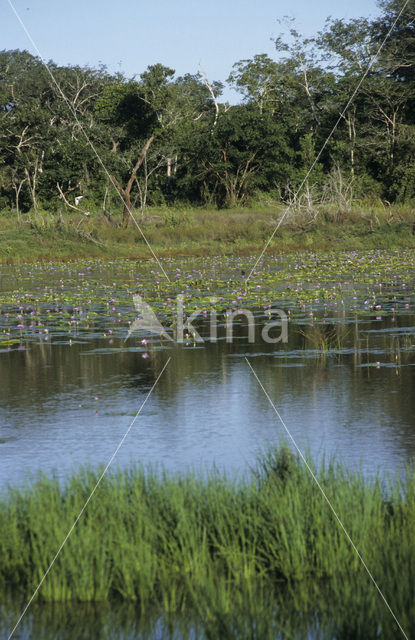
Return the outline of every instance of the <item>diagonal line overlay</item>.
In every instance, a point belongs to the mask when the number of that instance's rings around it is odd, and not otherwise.
[[[162,375],[170,362],[171,357],[169,357],[150,390],[147,394],[140,407],[120,441],[99,477],[94,487],[60,546],[32,595],[23,610],[8,637],[7,640],[11,640],[16,630],[38,592],[40,588],[53,566],[81,517],[113,461],[141,412],[158,383]]]
[[[122,196],[116,188],[103,161],[80,121],[75,110],[72,106],[63,92],[36,44],[18,12],[14,6],[11,0],[7,0],[9,5],[25,33],[30,42],[50,76],[52,81],[74,118],[88,144],[91,148],[98,161],[117,193],[124,205],[127,206]],[[130,216],[145,242],[153,257],[156,261],[160,269],[170,283],[170,279],[151,246],[132,212],[130,207],[127,207]]]
[[[133,426],[168,365],[171,360],[170,356],[147,395],[97,481],[97,482],[59,548],[31,597],[20,615],[8,638],[11,639],[35,597],[77,524]],[[358,557],[405,639],[409,639],[351,538],[318,480],[298,446],[265,388],[247,358],[245,357],[246,362],[305,465],[330,508],[339,525]],[[406,0],[384,39],[376,52],[372,57],[369,64],[340,115],[302,181],[295,194],[294,199],[298,196],[327,145],[354,99],[368,74],[372,68],[385,44],[410,0]],[[7,1],[25,33],[42,62],[61,96],[74,118],[82,133],[93,151],[105,173],[113,184],[108,171],[96,149],[79,120],[75,110],[69,102],[48,66],[20,16],[11,1]],[[291,208],[289,205],[285,210],[269,239],[246,279],[247,283]],[[166,279],[170,282],[170,279],[164,269],[145,236],[130,208],[129,214]],[[119,196],[125,205],[124,199],[117,190]]]
[[[361,86],[377,59],[386,42],[389,38],[398,21],[409,3],[409,0],[406,0],[377,51],[371,58],[368,67],[360,79],[352,94],[335,124],[330,132],[300,185],[294,195],[293,201],[295,201],[305,184],[313,169],[320,158],[326,146],[344,117],[347,110],[353,101],[359,91]],[[291,209],[293,205],[288,205],[281,217],[257,260],[245,280],[246,286],[256,268],[285,218]]]
[[[357,548],[335,510],[320,483],[297,444],[287,426],[269,395],[246,356],[245,357],[246,362],[259,385],[285,430],[306,467],[331,510],[339,525],[356,554],[369,576],[376,589],[381,597],[392,616],[403,636],[406,640],[410,640],[402,627],[380,588]]]

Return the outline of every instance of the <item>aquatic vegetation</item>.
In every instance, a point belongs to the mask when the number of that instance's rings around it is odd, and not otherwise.
[[[276,604],[268,598],[283,585],[299,594],[304,586],[314,585],[312,592],[321,594],[332,583],[346,594],[346,601],[373,588],[359,560],[306,469],[287,448],[283,447],[264,456],[249,479],[230,479],[214,471],[206,478],[189,474],[174,476],[138,468],[115,472],[105,477],[40,589],[39,599],[45,601],[102,601],[118,598],[135,601],[142,612],[150,611],[155,604],[168,613],[193,610],[218,623],[221,615],[230,624],[229,614],[256,603],[257,615],[262,606],[270,617]],[[414,613],[408,602],[413,596],[415,549],[412,533],[415,520],[415,473],[413,469],[386,486],[378,478],[366,483],[360,474],[331,463],[317,471],[320,483],[391,605],[404,619]],[[22,489],[9,489],[0,500],[0,590],[28,594],[34,590],[95,484],[100,470],[85,469],[61,483],[41,475],[35,484]],[[385,630],[394,628],[389,614],[373,589],[376,610],[385,620]],[[318,606],[313,597],[311,608],[304,594],[302,607],[306,610]]]
[[[0,348],[11,349],[13,345],[46,342],[53,340],[87,340],[90,335],[100,335],[112,346],[116,338],[125,338],[127,330],[136,317],[132,296],[138,292],[152,307],[161,321],[174,329],[177,306],[176,295],[183,294],[186,314],[200,309],[202,319],[212,309],[216,310],[219,323],[226,318],[226,311],[238,308],[251,308],[264,317],[270,316],[272,308],[281,308],[288,312],[291,320],[313,322],[320,319],[354,315],[378,319],[391,318],[391,322],[413,310],[413,285],[415,270],[415,252],[409,250],[405,252],[341,253],[317,254],[309,252],[300,256],[267,257],[257,266],[248,282],[244,279],[254,265],[255,258],[216,257],[208,258],[163,259],[163,265],[171,281],[166,280],[154,261],[143,263],[127,260],[104,262],[100,260],[79,261],[65,264],[46,263],[17,267],[3,267],[0,294]]]
[[[344,327],[340,325],[333,325],[329,323],[314,323],[304,330],[300,328],[299,331],[300,335],[304,337],[304,349],[309,342],[320,352],[321,357],[325,357],[328,353],[330,349],[341,349],[344,342]]]
[[[214,473],[206,480],[194,476],[170,477],[135,469],[108,476],[39,593],[41,601],[134,601],[143,615],[155,610],[168,616],[191,612],[188,637],[201,625],[200,637],[278,637],[288,627],[306,639],[315,624],[317,637],[394,638],[395,625],[335,522],[312,482],[296,460],[276,453],[249,482],[229,480]],[[290,341],[278,355],[278,365],[300,358],[320,358],[320,367],[331,357],[353,356],[355,367],[366,367],[367,376],[378,376],[377,369],[388,366],[398,373],[403,365],[413,365],[415,352],[414,299],[415,252],[398,252],[379,251],[296,255],[264,258],[247,285],[243,276],[254,266],[254,257],[198,257],[162,260],[171,282],[161,275],[155,262],[84,260],[65,264],[49,263],[1,268],[0,295],[0,351],[29,350],[36,345],[93,345],[91,352],[135,351],[146,367],[163,345],[157,335],[134,335],[126,342],[127,330],[137,317],[132,296],[139,291],[165,325],[174,328],[177,293],[184,294],[186,313],[201,309],[198,329],[208,325],[210,309],[217,311],[219,339],[223,332],[227,309],[252,308],[259,326],[270,317],[274,307],[284,309],[290,317]],[[366,484],[360,476],[329,465],[320,477],[348,530],[405,627],[413,629],[412,595],[414,551],[411,539],[414,522],[413,474],[385,490],[379,479]],[[0,589],[29,594],[35,587],[96,481],[97,471],[87,470],[62,482],[41,476],[33,487],[5,492],[0,503]],[[282,616],[287,590],[296,607]],[[190,338],[185,349],[195,348]]]

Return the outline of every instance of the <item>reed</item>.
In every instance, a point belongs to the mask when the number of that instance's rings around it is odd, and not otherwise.
[[[223,616],[229,621],[236,611],[251,611],[263,605],[271,616],[274,605],[269,604],[269,594],[282,586],[299,592],[304,585],[314,584],[320,591],[331,582],[342,585],[343,598],[349,598],[351,608],[360,589],[362,599],[368,588],[379,598],[353,549],[307,470],[285,446],[263,456],[249,479],[232,479],[215,472],[205,477],[189,474],[172,476],[136,467],[108,474],[103,480],[39,591],[39,600],[50,602],[74,600],[80,602],[107,601],[117,598],[135,602],[143,614],[157,604],[167,614],[192,610],[217,623]],[[409,468],[405,475],[385,484],[379,477],[367,482],[359,472],[350,472],[332,461],[315,471],[321,485],[368,566],[390,602],[399,608],[408,606],[408,614],[415,581],[415,472]],[[63,483],[56,478],[39,477],[33,486],[8,490],[0,500],[0,591],[29,594],[34,590],[97,481],[100,470],[84,469]]]

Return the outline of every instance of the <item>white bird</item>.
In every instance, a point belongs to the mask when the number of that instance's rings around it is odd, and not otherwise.
[[[81,199],[85,197],[81,195],[76,197],[75,198],[75,205],[78,206]]]

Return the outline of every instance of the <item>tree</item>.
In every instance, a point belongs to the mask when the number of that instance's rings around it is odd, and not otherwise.
[[[332,154],[343,165],[345,157],[344,150],[349,156],[349,165],[352,175],[359,165],[359,173],[368,172],[388,188],[392,187],[391,178],[401,161],[399,143],[402,138],[403,129],[407,128],[411,102],[413,98],[413,85],[404,78],[411,68],[411,41],[413,49],[413,25],[410,18],[414,13],[414,0],[410,4],[386,40],[402,4],[392,1],[380,3],[386,12],[373,22],[361,18],[348,21],[328,20],[324,32],[320,33],[316,41],[324,53],[323,58],[330,63],[330,67],[336,74],[335,90],[328,102],[328,111],[341,116],[347,129],[339,127],[333,139]],[[344,108],[365,73],[367,74],[357,95],[344,113]]]
[[[255,103],[261,113],[265,110],[273,114],[277,111],[283,94],[283,76],[279,65],[265,54],[257,54],[252,60],[247,59],[239,61],[233,65],[233,70],[229,76],[228,81],[233,87],[241,92],[246,103]]]
[[[124,202],[123,221],[125,228],[129,225],[131,214],[131,191],[138,172],[146,157],[149,148],[155,137],[151,136],[143,148],[138,160],[133,169],[125,188],[123,188],[117,180],[111,175],[110,178],[122,197]]]
[[[187,167],[204,197],[213,198],[217,205],[232,206],[243,203],[258,189],[266,189],[272,181],[280,179],[289,155],[282,125],[275,123],[270,114],[262,113],[254,105],[230,107],[221,117],[213,130],[199,130],[187,152],[189,160]]]
[[[397,198],[403,200],[415,197],[414,177],[415,173],[415,6],[415,0],[410,0],[402,13],[402,4],[396,0],[383,0],[379,3],[383,10],[382,15],[371,24],[371,35],[377,43],[384,43],[376,68],[377,81],[376,86],[377,94],[375,100],[377,107],[377,117],[383,126],[389,157],[385,181],[388,185],[390,198]]]

